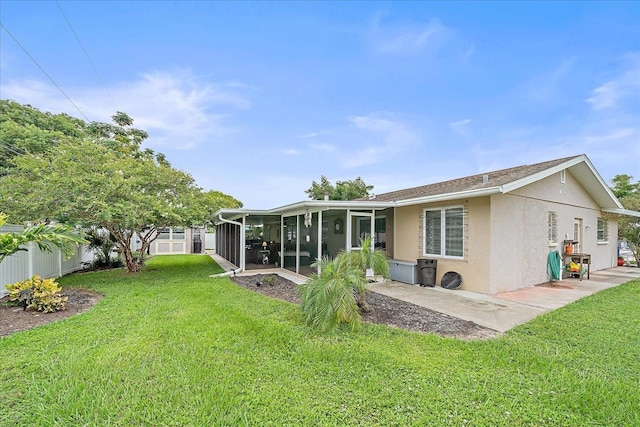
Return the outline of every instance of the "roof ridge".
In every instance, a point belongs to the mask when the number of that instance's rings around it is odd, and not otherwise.
[[[521,165],[497,170],[479,173],[458,178],[382,193],[375,196],[375,200],[404,200],[429,195],[448,193],[455,192],[457,187],[463,187],[456,190],[484,188],[502,185],[515,181],[585,155],[577,155],[530,164]],[[488,179],[481,179],[479,180],[473,179],[487,175]]]

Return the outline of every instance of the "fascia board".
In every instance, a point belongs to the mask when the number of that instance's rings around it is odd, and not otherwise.
[[[640,218],[640,212],[624,209],[602,209],[603,212],[611,213],[621,215],[630,216]]]
[[[584,155],[580,155],[563,163],[529,176],[503,185],[504,193],[508,193],[541,180],[578,164],[588,160]]]
[[[275,214],[289,214],[294,215],[297,213],[303,213],[307,209],[313,211],[317,211],[333,209],[382,209],[395,206],[393,202],[358,201],[305,201],[279,207],[269,211]]]
[[[411,199],[402,200],[395,203],[397,207],[409,206],[413,205],[438,202],[461,199],[480,197],[503,193],[504,192],[502,186],[497,186],[477,190],[473,190],[451,193],[442,194]]]

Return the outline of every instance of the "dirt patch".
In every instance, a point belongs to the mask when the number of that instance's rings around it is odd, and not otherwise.
[[[72,288],[74,289],[63,289],[62,294],[68,297],[66,310],[59,311],[51,313],[42,313],[29,308],[24,312],[22,307],[10,306],[6,304],[8,300],[8,295],[0,299],[0,336],[5,336],[16,332],[25,330],[67,318],[86,311],[93,307],[103,296],[90,290]]]
[[[383,324],[408,330],[430,333],[445,337],[455,337],[463,339],[484,339],[498,336],[499,332],[481,326],[474,323],[390,297],[373,292],[368,292],[367,301],[371,308],[370,312],[362,313],[363,320],[370,323]],[[299,304],[300,298],[295,283],[278,275],[272,274],[258,274],[253,275],[230,277],[233,282],[247,289],[275,298]],[[268,276],[275,277],[273,284],[266,284],[270,279],[264,280]]]

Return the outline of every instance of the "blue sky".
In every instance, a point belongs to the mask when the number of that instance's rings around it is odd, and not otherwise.
[[[617,174],[630,174],[640,181],[640,2],[251,2],[0,1],[0,64],[0,97],[32,105],[44,111],[59,112],[106,122],[118,110],[133,116],[136,126],[151,134],[145,145],[166,154],[173,165],[191,174],[202,188],[219,190],[238,198],[247,208],[266,209],[306,199],[305,189],[323,174],[333,182],[361,177],[378,193],[577,154],[587,154],[606,182]],[[79,112],[25,53],[25,49],[79,108]],[[6,30],[25,48],[20,48]]]

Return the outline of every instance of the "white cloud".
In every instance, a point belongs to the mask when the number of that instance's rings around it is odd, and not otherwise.
[[[243,92],[244,87],[236,82],[226,83],[217,83],[205,82],[193,76],[189,70],[175,72],[161,71],[144,74],[138,81],[123,83],[115,86],[99,88],[72,88],[67,91],[69,95],[84,114],[91,120],[109,122],[111,117],[117,110],[127,112],[134,120],[134,125],[148,132],[150,136],[146,144],[154,148],[190,149],[210,141],[214,142],[223,141],[236,130],[228,123],[235,112],[249,109],[252,105]],[[22,103],[28,103],[44,111],[65,112],[74,116],[79,116],[78,111],[52,86],[39,81],[30,80],[19,82],[11,82],[3,87],[3,97]]]
[[[450,127],[452,131],[463,136],[468,136],[469,132],[469,126],[472,122],[471,119],[466,119],[462,120],[449,123],[449,127]]]
[[[385,159],[419,143],[421,139],[418,133],[407,123],[384,113],[372,113],[364,116],[354,116],[347,118],[350,125],[346,130],[345,135],[351,149],[343,159],[342,167],[353,168],[378,163]]]
[[[326,143],[312,143],[311,146],[312,149],[329,153],[334,153],[337,149],[338,148],[334,145]]]
[[[637,103],[640,96],[640,53],[635,52],[626,55],[623,59],[623,63],[620,71],[617,76],[613,79],[604,83],[592,91],[592,96],[586,99],[586,102],[590,104],[593,110],[602,110],[611,109],[617,107],[626,99],[630,98]]]
[[[380,54],[411,54],[439,48],[447,37],[452,33],[451,29],[442,24],[438,20],[433,19],[426,23],[418,24],[398,24],[382,23],[382,15],[378,15],[375,20],[372,28],[371,35],[375,51]]]

